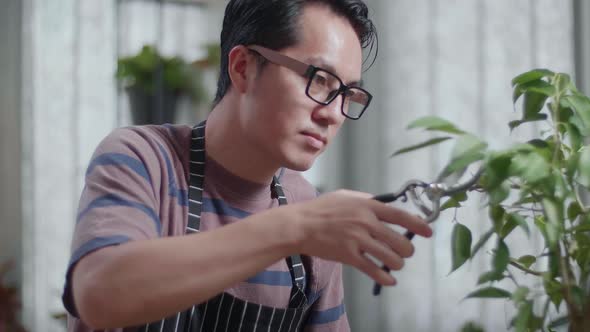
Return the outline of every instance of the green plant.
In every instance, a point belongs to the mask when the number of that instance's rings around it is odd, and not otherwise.
[[[456,141],[449,161],[442,171],[443,176],[468,173],[475,168],[483,170],[477,184],[447,200],[443,208],[459,208],[475,190],[485,197],[491,226],[476,243],[472,245],[472,233],[466,225],[456,222],[452,232],[452,270],[454,271],[476,255],[487,242],[495,240],[495,249],[491,252],[491,270],[479,276],[478,289],[468,294],[466,298],[500,298],[512,301],[516,310],[510,328],[519,331],[552,331],[560,326],[569,326],[569,330],[577,332],[590,331],[590,207],[585,204],[583,197],[590,184],[590,147],[585,143],[590,135],[590,99],[578,91],[567,74],[554,72],[544,69],[535,69],[512,79],[514,104],[522,97],[522,117],[508,124],[510,132],[527,123],[541,121],[549,126],[526,142],[516,143],[501,150],[491,150],[485,141],[459,128],[455,124],[438,117],[424,117],[413,122],[408,128],[420,128],[445,135],[398,151],[394,155],[416,150],[452,139]],[[508,237],[515,229],[521,229],[527,234],[538,233],[545,242],[542,251],[512,258]],[[519,283],[519,274],[526,274],[538,280],[533,283]],[[513,288],[498,287],[493,284],[506,279],[512,282]],[[463,330],[473,331],[474,327],[470,325]]]
[[[197,101],[201,101],[206,98],[206,93],[202,81],[202,70],[190,64],[178,56],[172,57],[166,57],[161,55],[154,46],[145,45],[138,54],[131,56],[118,59],[116,78],[120,80],[125,87],[137,87],[149,94],[155,94],[159,87],[169,90],[177,94],[185,94],[190,96]]]
[[[21,305],[18,299],[18,290],[16,287],[7,285],[5,279],[8,272],[13,266],[12,262],[8,262],[0,264],[0,331],[7,331],[24,332],[25,330],[18,320],[18,317]]]

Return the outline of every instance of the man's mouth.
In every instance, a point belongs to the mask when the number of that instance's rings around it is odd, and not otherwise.
[[[321,148],[327,144],[327,138],[318,133],[314,132],[305,131],[301,133],[308,138],[308,143],[312,146],[316,148]]]

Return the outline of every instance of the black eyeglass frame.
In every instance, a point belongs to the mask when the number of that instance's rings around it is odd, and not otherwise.
[[[273,50],[257,45],[249,45],[247,48],[257,53],[270,62],[290,69],[309,80],[306,87],[306,95],[311,99],[317,103],[324,106],[328,105],[336,99],[339,95],[343,95],[341,107],[341,113],[347,118],[353,120],[358,120],[364,113],[370,104],[373,97],[368,91],[360,87],[355,86],[351,87],[344,84],[340,78],[335,74],[327,70],[308,64],[302,62]],[[324,72],[331,75],[337,79],[341,86],[337,90],[333,90],[331,94],[336,91],[329,100],[323,101],[319,101],[313,97],[311,95],[309,91],[313,80],[317,72]],[[355,117],[347,114],[344,110],[345,92],[354,89],[361,91],[367,95],[367,101],[359,115]]]

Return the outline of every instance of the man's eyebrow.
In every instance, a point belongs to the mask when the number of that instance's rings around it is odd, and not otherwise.
[[[334,66],[333,66],[327,62],[321,57],[310,57],[305,60],[309,62],[308,63],[320,68],[328,71],[335,74],[339,77],[340,77],[337,73],[337,72]],[[358,80],[349,82],[344,82],[347,86],[356,87],[362,87],[364,83],[362,79]]]

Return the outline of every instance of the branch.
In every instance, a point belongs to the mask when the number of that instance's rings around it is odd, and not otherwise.
[[[526,273],[537,276],[542,277],[543,275],[543,273],[538,271],[532,270],[521,265],[517,262],[511,259],[509,263],[511,266],[515,267],[520,270]]]

